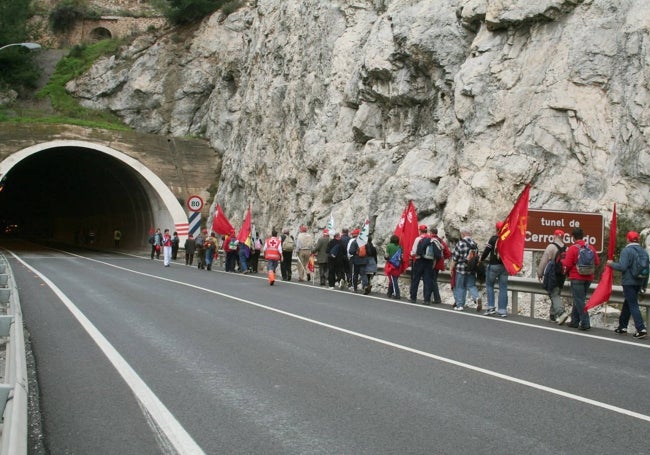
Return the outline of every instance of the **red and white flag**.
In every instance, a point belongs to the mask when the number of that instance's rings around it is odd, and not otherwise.
[[[497,249],[500,257],[505,267],[510,275],[515,275],[522,269],[523,265],[524,246],[527,226],[530,188],[530,184],[527,184],[520,195],[498,234]]]

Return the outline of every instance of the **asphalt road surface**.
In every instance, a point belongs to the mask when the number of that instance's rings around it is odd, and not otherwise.
[[[6,252],[17,281],[25,323],[31,339],[40,394],[44,446],[50,454],[524,454],[648,453],[650,426],[650,343],[596,329],[586,333],[523,317],[502,319],[452,311],[449,306],[427,307],[293,282],[278,282],[270,288],[264,276],[202,271],[176,263],[167,268],[145,255],[39,249],[15,243]]]

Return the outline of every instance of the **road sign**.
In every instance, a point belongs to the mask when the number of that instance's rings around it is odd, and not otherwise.
[[[595,248],[598,252],[602,252],[604,241],[604,229],[603,218],[601,214],[588,213],[582,212],[569,212],[546,210],[529,209],[528,214],[527,230],[525,241],[525,249],[535,251],[543,251],[552,240],[556,229],[561,229],[565,232],[564,241],[567,245],[572,243],[571,231],[575,227],[580,227],[584,232],[584,240]]]
[[[203,199],[199,196],[197,195],[193,195],[188,198],[187,202],[187,206],[190,211],[195,212],[199,212],[203,209],[204,203]]]

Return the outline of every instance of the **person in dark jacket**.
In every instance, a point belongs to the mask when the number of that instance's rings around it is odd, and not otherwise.
[[[341,240],[341,236],[339,233],[335,233],[334,237],[329,241],[327,249],[328,261],[328,279],[329,289],[333,289],[337,281],[341,281],[341,287],[345,287],[346,283],[346,278],[344,268],[344,258],[346,255],[345,247]]]
[[[196,243],[193,234],[189,234],[184,244],[185,256],[185,264],[191,266],[193,263],[193,259],[196,248]]]
[[[630,316],[633,318],[636,331],[633,338],[642,339],[647,338],[647,330],[645,325],[639,307],[638,296],[641,290],[647,288],[648,277],[642,278],[634,275],[633,268],[636,260],[642,259],[640,262],[648,264],[648,254],[646,250],[639,245],[639,234],[634,231],[629,231],[626,236],[627,244],[621,253],[619,262],[608,260],[606,265],[615,270],[622,272],[622,286],[625,300],[619,318],[619,323],[614,332],[621,334],[626,334]]]

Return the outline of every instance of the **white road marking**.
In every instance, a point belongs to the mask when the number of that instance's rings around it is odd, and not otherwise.
[[[309,323],[397,349],[408,352],[455,366],[548,393],[601,408],[644,421],[650,422],[650,415],[643,414],[630,410],[550,387],[462,362],[402,345],[361,333],[285,311],[211,289],[135,270],[67,252],[61,251],[77,257],[136,274],[192,288],[224,297],[236,301],[280,314]]]
[[[120,354],[92,323],[62,291],[44,275],[11,252],[14,257],[46,283],[64,304],[103,352],[134,393],[141,406],[146,412],[151,424],[156,424],[152,428],[156,434],[165,438],[178,454],[189,454],[204,455],[205,453],[146,384]]]

